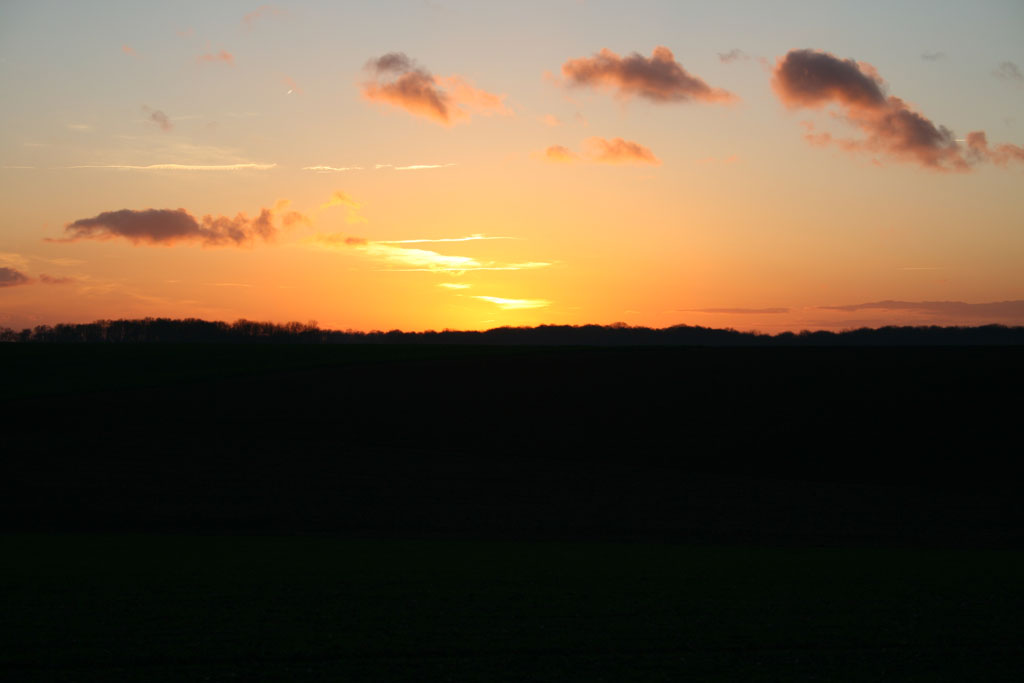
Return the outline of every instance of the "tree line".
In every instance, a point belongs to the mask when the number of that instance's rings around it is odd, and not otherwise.
[[[176,319],[147,317],[143,319],[100,320],[90,323],[42,325],[20,331],[0,327],[0,342],[31,343],[277,343],[300,344],[444,344],[449,345],[710,346],[733,347],[808,346],[1024,346],[1024,327],[997,325],[973,326],[891,326],[840,331],[807,331],[770,334],[684,325],[659,328],[632,326],[622,323],[607,325],[542,325],[535,327],[500,327],[484,331],[362,331],[321,329],[315,321],[282,323],[262,322],[241,319],[231,323],[190,318]]]

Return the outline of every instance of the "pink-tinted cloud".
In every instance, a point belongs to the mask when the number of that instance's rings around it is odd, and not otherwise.
[[[197,62],[201,64],[206,63],[223,63],[233,67],[234,63],[234,59],[233,55],[225,50],[221,50],[216,53],[206,53],[197,57]]]
[[[959,144],[951,131],[913,110],[903,99],[886,94],[886,85],[875,68],[868,64],[840,58],[822,51],[802,49],[791,51],[777,61],[773,74],[772,85],[780,100],[789,108],[821,109],[829,105],[837,105],[845,121],[859,128],[864,135],[862,139],[838,139],[827,133],[814,133],[811,123],[806,139],[816,145],[834,144],[849,151],[866,151],[917,164],[930,169],[965,171],[976,161],[989,160],[1001,163],[1018,158],[1015,145],[1003,145],[989,151],[983,133],[972,133],[975,143],[966,149]]]
[[[617,95],[625,99],[637,96],[659,103],[683,101],[699,101],[717,103],[727,103],[737,101],[738,97],[725,90],[711,87],[703,80],[687,72],[667,47],[657,46],[649,59],[635,52],[623,58],[605,47],[592,57],[572,59],[563,64],[561,72],[571,86],[587,86],[615,91]]]
[[[555,163],[565,163],[580,162],[610,164],[637,164],[660,165],[661,162],[648,147],[638,143],[618,138],[606,139],[598,137],[591,137],[583,141],[583,154],[578,154],[565,147],[556,145],[548,147],[539,155],[543,160]]]
[[[1024,162],[1024,146],[1018,146],[1010,144],[1002,144],[989,148],[986,134],[981,131],[968,133],[966,140],[971,159],[990,161],[998,165],[1003,166],[1012,161]]]
[[[123,210],[104,212],[94,217],[77,220],[65,226],[66,237],[47,241],[72,242],[84,239],[104,240],[122,237],[134,244],[171,245],[182,243],[198,243],[204,246],[241,246],[257,240],[271,240],[277,232],[274,222],[278,210],[284,207],[280,201],[275,208],[263,208],[254,219],[241,212],[234,217],[207,215],[197,219],[184,209],[169,209]],[[296,212],[288,212],[283,217],[283,222],[291,224],[304,218]]]
[[[13,268],[7,267],[0,267],[0,288],[29,284],[31,280],[28,276]]]
[[[566,147],[557,145],[546,148],[542,154],[544,160],[555,163],[569,163],[581,160],[579,156]]]
[[[362,246],[368,244],[369,240],[365,238],[353,236],[346,236],[340,233],[322,233],[314,236],[310,241],[330,246]]]
[[[444,125],[449,125],[469,121],[472,115],[511,115],[512,111],[504,104],[505,95],[498,95],[476,88],[463,78],[456,75],[444,77],[435,76],[402,53],[389,53],[367,63],[366,68],[373,78],[362,85],[362,95],[370,101],[381,102],[403,109],[410,113]]]
[[[648,147],[635,142],[625,140],[621,138],[615,138],[608,140],[598,137],[590,137],[584,141],[584,156],[595,163],[622,164],[643,164],[660,165],[661,162]]]
[[[124,44],[121,48],[122,52],[127,55],[131,57],[138,57],[136,50],[128,44]]]
[[[246,28],[252,28],[257,19],[263,16],[280,16],[286,14],[286,10],[270,5],[262,5],[255,10],[248,13],[243,16],[242,21]]]

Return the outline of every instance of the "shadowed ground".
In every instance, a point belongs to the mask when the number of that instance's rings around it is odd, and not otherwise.
[[[959,680],[968,676],[1007,681],[1023,660],[1012,623],[1023,606],[1018,406],[1000,391],[1022,386],[1022,349],[633,349],[262,346],[5,346],[0,352],[9,380],[3,385],[2,529],[7,532],[0,590],[11,618],[5,620],[0,666],[20,680],[200,679],[383,680],[674,680],[681,676],[775,680]]]

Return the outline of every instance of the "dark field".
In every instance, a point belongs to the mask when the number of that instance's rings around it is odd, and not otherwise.
[[[1024,348],[777,349],[230,345],[2,345],[0,529],[5,533],[0,586],[0,675],[15,680],[674,680],[1017,680],[1024,662],[1019,615],[1024,607],[1024,508],[1019,495]]]

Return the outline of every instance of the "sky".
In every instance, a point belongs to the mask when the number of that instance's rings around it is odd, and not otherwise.
[[[484,329],[506,325],[617,323],[658,327],[682,324],[771,332],[907,324],[1024,324],[1024,2],[606,2],[571,0],[508,3],[435,0],[399,2],[59,2],[7,0],[0,5],[0,191],[0,327],[153,316],[309,322],[338,330]]]

